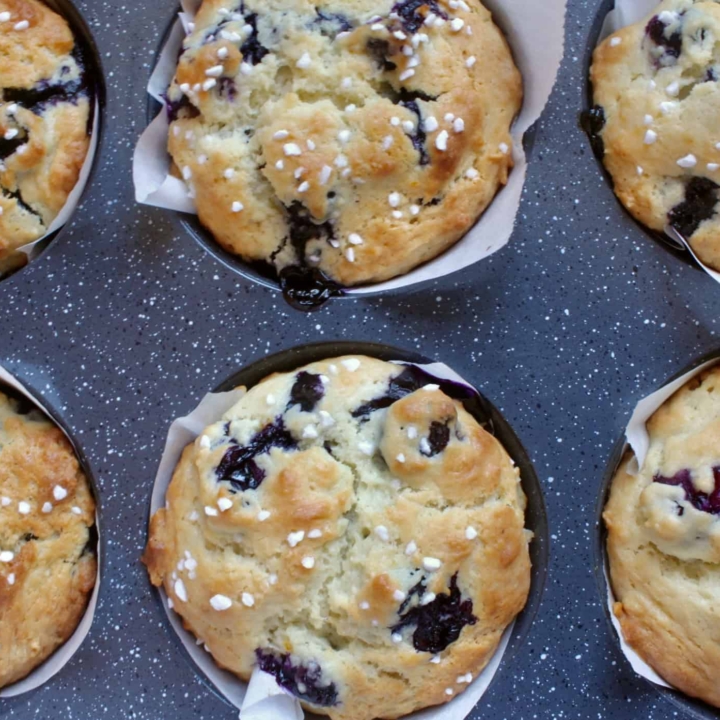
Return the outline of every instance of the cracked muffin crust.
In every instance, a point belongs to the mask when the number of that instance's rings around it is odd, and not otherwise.
[[[399,366],[370,358],[348,356],[310,364],[292,373],[272,375],[253,388],[218,422],[210,426],[185,450],[167,492],[167,505],[152,517],[145,559],[153,584],[164,587],[176,612],[221,666],[248,680],[256,666],[270,673],[308,708],[337,720],[396,718],[423,707],[444,703],[464,690],[489,661],[505,628],[524,607],[530,586],[529,532],[524,529],[525,500],[516,467],[498,441],[484,430],[454,397],[468,397],[467,387],[441,382],[413,366]]]
[[[80,50],[66,21],[38,0],[0,0],[0,55],[3,59],[0,75],[0,262],[15,249],[43,236],[64,205],[77,180],[89,146],[90,94]]]
[[[715,366],[690,381],[665,403],[647,423],[650,445],[643,467],[638,471],[634,455],[628,452],[614,478],[604,516],[608,532],[607,546],[612,583],[617,601],[614,610],[626,641],[668,682],[684,692],[720,708],[720,620],[716,612],[720,602],[720,448],[720,366]]]
[[[348,286],[381,281],[403,274],[454,244],[473,224],[506,180],[512,165],[510,126],[521,105],[522,82],[504,38],[479,0],[324,0],[280,0],[269,5],[262,0],[204,0],[183,49],[168,97],[172,122],[168,149],[197,204],[199,218],[223,248],[248,260],[269,263],[284,287]]]
[[[595,151],[602,159],[613,180],[617,196],[634,217],[653,230],[662,231],[668,225],[676,229],[689,243],[702,262],[720,271],[720,129],[716,120],[720,113],[720,4],[715,0],[664,0],[649,17],[608,37],[595,51],[591,73],[595,106],[586,119]]]
[[[96,560],[93,552],[88,549],[95,513],[94,502],[87,483],[70,444],[62,431],[35,409],[26,412],[21,404],[0,392],[0,688],[21,679],[47,658],[73,634],[84,613],[96,579]]]

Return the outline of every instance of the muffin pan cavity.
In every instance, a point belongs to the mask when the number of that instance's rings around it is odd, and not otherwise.
[[[512,429],[493,405],[464,384],[435,375],[432,368],[420,368],[413,364],[396,376],[386,389],[350,413],[361,429],[373,413],[391,406],[420,389],[439,386],[445,395],[459,401],[476,420],[501,443],[519,470],[522,486],[527,498],[524,526],[534,534],[529,546],[532,565],[529,596],[525,608],[516,619],[503,654],[498,656],[501,671],[509,665],[527,633],[537,611],[545,582],[548,560],[547,520],[541,491],[532,464]],[[418,581],[398,602],[397,623],[386,631],[399,639],[403,633],[418,653],[440,654],[458,640],[464,627],[481,622],[473,613],[473,602],[462,593],[457,574],[450,578],[447,589],[421,605],[418,600],[426,594],[428,580],[419,569]],[[216,394],[228,392],[240,386],[251,388],[270,375],[296,371],[307,364],[337,357],[345,357],[349,374],[360,366],[359,356],[426,365],[432,362],[423,356],[386,345],[361,342],[315,343],[280,353],[251,364],[234,374],[215,389]],[[218,468],[218,480],[228,480],[235,489],[228,498],[250,503],[255,501],[242,495],[244,489],[261,487],[265,477],[263,455],[275,447],[293,449],[296,445],[281,416],[243,445],[231,443]],[[341,691],[320,678],[318,668],[297,664],[298,660],[259,648],[257,655],[259,667],[275,675],[280,683],[291,689],[300,688],[300,697],[317,705],[334,704]],[[323,386],[312,383],[313,373],[299,372],[290,393],[288,422],[294,427],[297,408],[309,413],[322,398]],[[209,677],[221,692],[237,704],[235,692],[227,674],[220,671],[195,643],[183,635],[180,639],[202,675]],[[420,442],[420,454],[431,457],[441,454],[449,444],[459,442],[446,433],[447,425],[429,426],[429,440]],[[154,510],[163,496],[167,478],[160,475],[154,493]],[[211,443],[224,441],[209,427],[206,434]],[[150,568],[158,567],[150,544],[147,553]],[[175,615],[169,615],[174,634],[179,628]],[[382,442],[377,451],[388,457]],[[494,669],[485,682],[495,681]],[[325,448],[334,457],[331,441]],[[405,463],[404,454],[398,462]]]

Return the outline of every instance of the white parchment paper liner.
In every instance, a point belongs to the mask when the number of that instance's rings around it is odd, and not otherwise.
[[[642,468],[649,448],[649,437],[647,431],[646,424],[649,419],[673,394],[694,377],[706,369],[720,362],[720,358],[716,358],[702,364],[693,370],[683,375],[640,401],[635,408],[625,432],[628,445],[633,450],[637,463],[637,468]],[[620,625],[613,611],[613,607],[616,601],[613,593],[608,571],[608,565],[605,548],[603,548],[603,568],[607,591],[607,600],[611,620],[619,639],[622,651],[637,674],[658,685],[667,688],[673,688],[659,676],[637,653],[632,647],[627,644],[623,636]]]
[[[96,552],[98,570],[95,585],[86,612],[72,636],[43,663],[24,678],[0,690],[0,698],[9,698],[17,696],[35,689],[46,683],[67,664],[80,647],[88,633],[92,624],[97,604],[100,585],[100,543],[98,542]],[[13,376],[0,365],[0,381],[24,396],[35,406],[44,412],[50,421],[62,429],[52,418],[43,405],[22,386]],[[96,526],[99,533],[99,521],[96,513]]]
[[[256,669],[248,685],[231,673],[220,669],[209,654],[198,644],[194,635],[183,628],[180,616],[169,609],[164,588],[159,588],[163,606],[170,622],[184,647],[198,667],[224,697],[241,711],[241,720],[302,720],[304,715],[299,702],[276,684],[274,678]],[[241,399],[245,391],[238,389],[225,393],[207,394],[195,410],[185,417],[178,418],[171,424],[153,488],[151,500],[151,515],[165,505],[165,495],[175,469],[186,446],[195,440],[207,426],[215,422]],[[512,634],[514,621],[505,631],[495,653],[482,673],[460,694],[447,704],[423,710],[404,716],[404,720],[463,720],[473,709],[487,690],[498,669]],[[456,382],[472,388],[470,384],[443,363],[416,365],[436,377]]]
[[[616,0],[615,8],[609,12],[605,19],[599,38],[599,43],[613,33],[627,26],[641,21],[653,11],[658,5],[661,0]],[[701,262],[687,240],[674,228],[667,226],[664,230],[665,234],[681,248],[685,248],[692,256],[696,262],[711,278],[720,284],[720,273],[713,270]]]
[[[508,183],[497,195],[475,226],[455,245],[437,258],[402,276],[379,284],[349,289],[350,294],[361,294],[396,289],[444,276],[469,266],[501,249],[510,240],[519,206],[527,169],[527,161],[522,144],[523,135],[539,118],[547,103],[563,56],[566,0],[484,0],[484,4],[492,11],[495,20],[505,33],[523,77],[525,97],[522,109],[512,129],[514,168],[510,174]],[[145,131],[137,144],[133,162],[133,175],[137,202],[196,215],[194,201],[188,197],[185,183],[169,175],[170,161],[167,151],[168,120],[164,106],[158,115]],[[148,93],[162,103],[162,96],[172,80],[183,36],[180,20],[175,24],[148,85]],[[181,22],[186,25],[200,6],[200,0],[182,0]]]

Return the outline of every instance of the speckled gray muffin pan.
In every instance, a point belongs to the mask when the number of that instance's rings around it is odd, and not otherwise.
[[[199,680],[169,634],[138,559],[145,541],[148,498],[170,420],[194,408],[203,394],[247,364],[274,352],[308,342],[345,339],[381,341],[441,359],[478,386],[512,425],[532,459],[544,489],[551,535],[549,578],[540,610],[526,639],[472,715],[474,720],[670,720],[683,714],[632,672],[609,632],[593,576],[594,511],[606,463],[635,403],[696,357],[720,346],[720,290],[713,280],[649,240],[616,201],[577,123],[585,86],[587,47],[599,1],[569,0],[566,55],[555,91],[538,129],[517,229],[508,246],[484,262],[417,290],[332,303],[310,316],[291,311],[276,292],[240,278],[202,250],[172,214],[135,204],[130,174],[133,146],[146,121],[146,83],[161,34],[175,9],[174,2],[122,3],[117,0],[84,0],[79,6],[98,41],[109,94],[98,170],[74,219],[38,260],[0,285],[0,363],[35,390],[60,414],[95,470],[101,496],[106,557],[100,603],[93,630],[77,655],[53,681],[33,694],[0,702],[0,717],[16,720],[191,720],[233,720],[238,713],[213,695]]]

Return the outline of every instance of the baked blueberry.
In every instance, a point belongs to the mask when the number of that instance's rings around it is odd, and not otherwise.
[[[337,689],[331,681],[324,679],[320,666],[315,661],[309,661],[305,664],[293,662],[292,656],[287,653],[281,653],[266,649],[257,649],[256,654],[258,666],[261,670],[274,676],[279,685],[299,699],[304,700],[312,705],[323,707],[329,707],[337,704]]]
[[[666,477],[659,474],[654,476],[653,481],[665,485],[681,487],[685,493],[685,497],[697,510],[716,515],[720,514],[720,467],[712,467],[714,486],[711,492],[704,492],[698,489],[693,480],[691,471],[686,469],[680,471],[671,477]]]
[[[240,445],[234,438],[230,439],[231,446],[227,449],[216,469],[217,478],[219,482],[230,482],[235,491],[243,491],[257,488],[265,477],[266,473],[256,462],[257,457],[266,454],[273,448],[292,449],[296,448],[296,443],[292,436],[285,427],[282,418],[278,418],[273,422],[267,425],[251,439],[247,445]]]
[[[458,572],[450,578],[449,592],[437,594],[431,601],[425,603],[421,602],[426,593],[426,584],[422,582],[413,588],[412,594],[416,596],[418,602],[411,607],[401,606],[399,614],[401,620],[391,628],[393,633],[399,633],[407,627],[414,627],[412,638],[413,645],[417,651],[435,654],[442,652],[459,638],[463,628],[467,625],[475,625],[478,619],[472,614],[473,604],[471,599],[463,599],[458,588]]]

